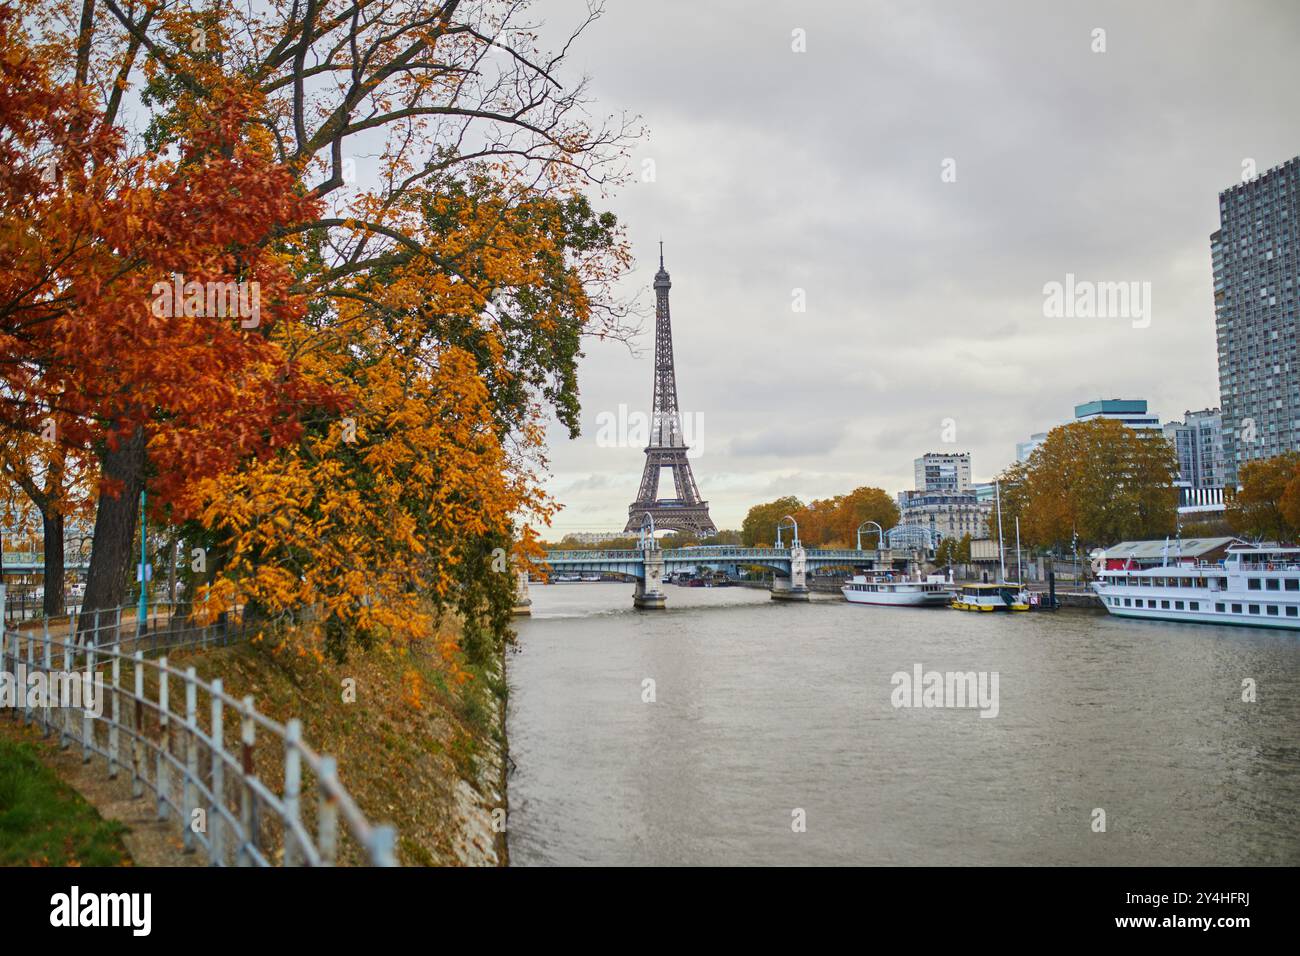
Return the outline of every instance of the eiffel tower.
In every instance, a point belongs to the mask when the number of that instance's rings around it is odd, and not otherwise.
[[[653,283],[656,295],[656,328],[652,420],[645,467],[637,498],[629,507],[629,517],[625,532],[640,531],[646,513],[652,516],[656,530],[668,529],[700,536],[715,533],[717,529],[709,516],[707,502],[701,500],[689,463],[681,425],[676,386],[669,304],[670,277],[663,264],[663,246],[660,242],[660,266]],[[672,469],[675,498],[659,499],[658,491],[661,469]]]

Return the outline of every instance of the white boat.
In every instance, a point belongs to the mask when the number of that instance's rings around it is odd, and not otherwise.
[[[1109,613],[1120,617],[1278,628],[1300,630],[1300,548],[1264,547],[1231,547],[1222,563],[1182,563],[1144,568],[1101,569],[1092,587]]]
[[[560,573],[552,576],[549,583],[556,584],[577,583],[581,582],[582,578],[580,574],[568,574]]]
[[[864,575],[853,576],[841,586],[841,590],[847,600],[852,603],[886,606],[945,606],[949,600],[949,592],[945,589],[942,580],[923,581],[909,578],[903,572],[870,572]]]

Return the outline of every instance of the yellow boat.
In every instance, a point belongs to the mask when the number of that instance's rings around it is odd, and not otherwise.
[[[1021,585],[1017,583],[1003,583],[999,584],[975,584],[963,585],[955,595],[950,605],[954,609],[979,612],[1014,611],[1028,611],[1030,608]]]

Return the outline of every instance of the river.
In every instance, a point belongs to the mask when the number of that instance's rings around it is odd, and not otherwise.
[[[667,588],[667,612],[635,612],[630,583],[533,586],[533,618],[520,620],[518,648],[509,655],[510,849],[512,864],[1064,864],[1127,865],[1300,864],[1300,637],[1261,630],[1126,621],[1088,613],[978,615],[943,609],[871,608],[818,594],[806,605],[774,603],[764,590]],[[998,673],[997,716],[981,718],[979,709],[894,707],[892,676],[927,670]],[[1245,678],[1255,681],[1257,701],[1242,702]]]

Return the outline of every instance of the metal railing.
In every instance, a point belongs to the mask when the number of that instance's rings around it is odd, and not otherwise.
[[[761,548],[738,546],[699,546],[690,548],[666,549],[662,552],[665,562],[678,563],[727,559],[789,559],[790,553],[789,548]],[[548,563],[616,561],[638,562],[644,557],[640,549],[553,550],[546,552],[545,559],[535,559],[533,563]],[[859,551],[855,549],[827,549],[809,548],[805,552],[807,559],[869,559],[877,554],[873,551]]]
[[[136,613],[134,607],[101,613],[116,632],[99,643],[78,638],[74,620],[65,635],[53,634],[48,620],[38,629],[5,628],[0,643],[0,671],[15,675],[14,718],[40,726],[45,736],[57,735],[63,748],[80,747],[83,763],[102,757],[110,779],[129,772],[133,797],[154,796],[158,818],[179,824],[186,853],[202,848],[210,865],[334,865],[342,852],[374,865],[395,865],[395,829],[369,823],[338,778],[336,758],[316,753],[303,739],[300,720],[280,723],[257,711],[252,695],[237,699],[225,693],[221,679],[201,680],[192,666],[181,670],[169,664],[166,656],[146,658],[148,633],[123,632],[124,623]],[[43,702],[29,706],[28,675],[42,674],[46,689],[94,682],[94,699],[83,698],[77,706],[61,706],[47,694]],[[193,628],[186,639],[154,649],[229,642],[233,629]],[[174,626],[152,632],[159,640],[187,633]],[[239,724],[237,736],[227,734],[227,722]],[[272,754],[283,756],[279,766],[267,754],[268,737]],[[262,759],[254,760],[260,743]]]

